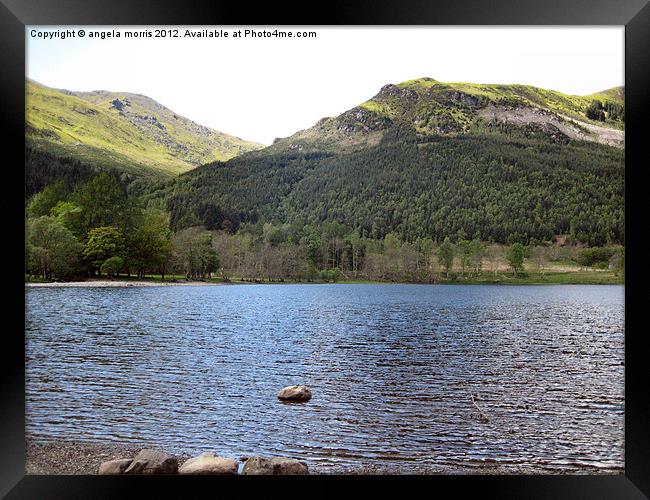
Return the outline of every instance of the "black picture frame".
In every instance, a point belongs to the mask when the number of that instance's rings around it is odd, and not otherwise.
[[[451,487],[455,495],[471,491],[475,495],[499,498],[647,498],[650,494],[650,409],[647,386],[645,331],[640,324],[646,294],[641,289],[646,274],[641,263],[645,208],[643,201],[644,150],[643,119],[649,116],[648,93],[650,74],[650,7],[645,0],[552,0],[544,2],[505,0],[494,1],[462,0],[424,3],[418,0],[345,2],[339,0],[325,4],[270,4],[219,3],[207,1],[135,0],[0,0],[0,118],[4,123],[3,162],[5,226],[11,229],[3,247],[12,251],[5,262],[5,311],[2,344],[2,423],[0,427],[0,493],[8,498],[111,498],[125,495],[135,487],[146,487],[153,497],[153,489],[185,491],[188,484],[214,488],[214,494],[222,494],[224,486],[233,487],[240,493],[252,486],[269,490],[276,487],[286,491],[297,483],[290,478],[199,478],[191,480],[174,477],[115,478],[76,476],[25,476],[25,410],[24,349],[25,305],[24,274],[17,262],[24,262],[24,216],[17,207],[24,207],[24,193],[15,186],[24,181],[24,159],[25,25],[321,25],[343,24],[360,25],[625,25],[626,149],[626,203],[625,368],[625,476],[456,476],[335,478],[323,476],[300,479],[301,488],[327,487],[332,484],[343,489],[362,480],[364,488],[404,487],[405,483],[424,486],[429,493]]]

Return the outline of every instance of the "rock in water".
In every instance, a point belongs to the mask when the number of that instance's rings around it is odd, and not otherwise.
[[[100,475],[110,475],[123,474],[125,470],[129,467],[132,462],[132,459],[118,459],[104,462],[100,465],[98,473]]]
[[[209,474],[220,475],[237,474],[238,464],[235,460],[228,458],[217,456],[213,453],[207,452],[188,460],[178,470],[179,474],[188,475]]]
[[[286,387],[280,390],[278,394],[278,398],[282,401],[293,402],[305,402],[310,400],[312,396],[311,390],[305,386],[294,385]]]
[[[129,466],[124,472],[126,474],[175,474],[178,470],[178,459],[163,452],[149,449],[144,449],[138,453]]]
[[[245,463],[242,472],[243,475],[305,475],[309,474],[307,465],[301,462],[296,459],[283,457],[276,457],[269,459],[262,457],[250,457]]]

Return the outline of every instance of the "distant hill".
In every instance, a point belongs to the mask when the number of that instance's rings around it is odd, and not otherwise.
[[[449,235],[479,236],[482,240],[511,241],[550,240],[555,234],[574,234],[579,240],[598,245],[611,241],[624,242],[624,89],[617,88],[587,96],[573,96],[525,85],[484,85],[468,83],[443,83],[427,77],[384,86],[374,97],[335,117],[323,118],[312,127],[285,138],[276,139],[272,146],[231,160],[204,165],[169,182],[143,189],[144,196],[164,198],[175,229],[199,224],[216,229],[232,229],[244,222],[268,221],[274,223],[317,224],[336,221],[358,231],[361,235],[379,239],[391,232],[408,242],[424,236],[440,240]]]
[[[610,100],[622,105],[624,104],[625,96],[625,91],[623,86],[618,86],[599,92],[586,96],[589,98],[604,100]]]
[[[240,139],[198,124],[177,114],[148,97],[132,93],[103,91],[77,92],[49,88],[28,79],[26,83],[26,139],[28,146],[34,150],[64,158],[70,158],[92,166],[113,168],[137,175],[176,175],[190,170],[201,164],[217,160],[228,160],[243,153],[260,149],[262,145]]]

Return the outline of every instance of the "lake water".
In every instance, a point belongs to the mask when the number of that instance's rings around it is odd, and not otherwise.
[[[624,286],[338,285],[262,285],[102,288],[29,288],[26,292],[26,432],[34,441],[67,440],[131,443],[182,452],[214,451],[229,457],[287,455],[305,460],[313,470],[325,472],[366,465],[401,472],[470,470],[479,466],[507,470],[526,465],[542,472],[622,472],[624,460]],[[291,384],[306,384],[313,390],[313,399],[307,404],[283,404],[276,399],[277,390]],[[471,395],[489,421],[481,421]]]

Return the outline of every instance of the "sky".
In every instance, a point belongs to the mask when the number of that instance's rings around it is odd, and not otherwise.
[[[427,76],[443,82],[526,84],[578,95],[584,95],[624,84],[624,27],[412,27],[408,28],[250,27],[137,27],[27,26],[26,30],[27,52],[27,77],[50,87],[79,91],[104,90],[145,94],[179,114],[199,123],[244,139],[270,145],[276,137],[285,137],[310,126],[323,117],[337,115],[371,98],[386,84]],[[246,29],[293,32],[294,38],[233,36],[239,29],[244,36]],[[124,37],[125,31],[154,33],[160,29],[178,29],[178,37]],[[195,33],[205,29],[227,31],[228,37],[200,38],[185,36],[186,28]],[[122,37],[92,38],[89,33],[119,31]],[[76,36],[43,38],[45,32],[59,34],[73,29]],[[316,37],[295,37],[297,31],[316,31]],[[79,37],[78,29],[85,30],[85,37]]]

